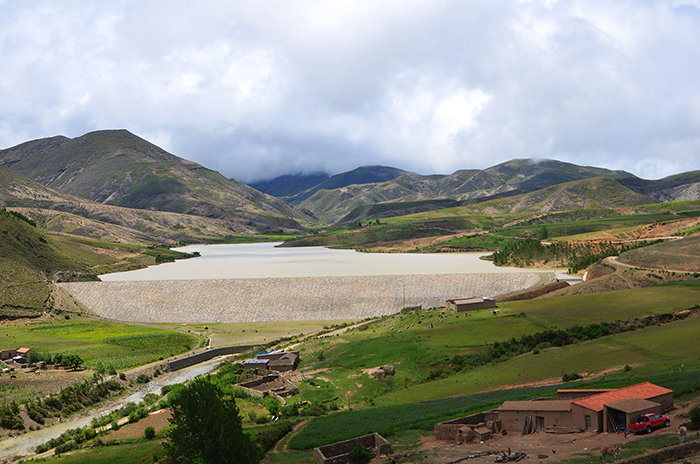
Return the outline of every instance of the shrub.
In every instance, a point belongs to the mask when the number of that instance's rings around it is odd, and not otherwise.
[[[368,449],[363,446],[358,442],[350,453],[350,459],[357,464],[367,464],[370,460],[370,453]]]
[[[696,429],[700,428],[700,406],[696,406],[689,411],[689,414],[691,422],[691,427],[692,429]]]
[[[75,441],[70,441],[60,445],[55,448],[55,453],[58,454],[65,453],[65,452],[73,450],[77,448],[77,445]]]
[[[568,374],[564,374],[561,381],[566,382],[577,380],[582,378],[582,376],[575,372],[574,373]]]
[[[144,432],[144,436],[147,440],[151,440],[155,439],[156,435],[155,427],[149,426],[145,428]]]

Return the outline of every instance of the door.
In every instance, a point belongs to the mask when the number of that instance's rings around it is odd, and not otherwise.
[[[544,417],[536,416],[536,430],[539,431],[544,431],[545,428],[545,424]]]

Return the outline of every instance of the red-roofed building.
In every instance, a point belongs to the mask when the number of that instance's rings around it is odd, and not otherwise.
[[[572,401],[572,415],[583,418],[586,424],[590,424],[589,430],[610,431],[626,428],[629,423],[634,422],[638,415],[648,413],[657,413],[670,409],[673,405],[673,391],[650,383],[646,382],[639,384],[598,394],[591,396],[577,399]],[[631,402],[634,400],[646,400]]]
[[[530,401],[505,401],[496,411],[502,423],[502,427],[507,430],[521,431],[526,424],[526,420],[534,426],[535,430],[544,430],[549,427],[569,427],[599,432],[623,430],[641,414],[650,413],[660,413],[671,408],[673,404],[673,391],[644,381],[643,383],[619,389],[601,390],[558,390],[558,399],[550,399]]]
[[[18,349],[17,350],[17,355],[21,356],[24,358],[28,358],[28,355],[31,350],[30,348],[23,347]]]

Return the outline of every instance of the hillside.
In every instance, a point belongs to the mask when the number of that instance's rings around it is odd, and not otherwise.
[[[634,176],[623,171],[612,171],[600,168],[579,166],[553,160],[542,160],[523,159],[510,161],[484,170],[461,170],[449,175],[437,175],[425,176],[404,171],[401,175],[392,179],[380,182],[346,185],[341,187],[319,189],[305,200],[299,203],[299,207],[310,212],[327,224],[339,223],[355,209],[379,203],[412,203],[438,199],[464,201],[504,194],[515,191],[532,191],[574,181],[602,177],[613,179],[634,179]],[[349,216],[363,220],[362,216]]]
[[[46,307],[51,293],[51,287],[46,278],[60,271],[80,272],[83,267],[75,261],[58,245],[19,215],[0,209],[0,229],[2,237],[0,241],[0,317],[35,315]]]
[[[290,174],[267,180],[249,183],[248,185],[253,188],[269,195],[288,201],[292,200],[294,196],[306,191],[312,189],[327,180],[330,176],[327,173],[321,172],[310,174]]]
[[[125,130],[107,130],[89,133],[77,138],[55,137],[27,142],[0,152],[0,165],[43,185],[82,198],[104,204],[146,210],[162,211],[221,219],[234,223],[247,224],[250,231],[282,230],[297,231],[303,229],[295,219],[311,220],[282,201],[262,193],[193,162],[175,156]]]
[[[619,262],[647,268],[660,269],[665,269],[671,271],[677,271],[696,272],[700,271],[700,234],[696,234],[679,240],[674,240],[649,246],[636,250],[631,250],[620,255]]]
[[[225,219],[156,211],[134,209],[102,204],[70,195],[41,185],[25,178],[4,167],[0,167],[0,205],[21,213],[35,221],[41,229],[57,233],[64,233],[107,241],[146,245],[156,244],[170,246],[183,242],[204,242],[214,240],[221,241],[232,235],[255,232],[248,222],[240,218]]]
[[[481,204],[486,212],[515,213],[528,211],[533,212],[544,212],[567,211],[579,209],[628,207],[654,203],[650,197],[635,193],[615,180],[608,177],[597,177],[588,179],[569,182],[556,185],[532,192],[504,199],[498,199]]]

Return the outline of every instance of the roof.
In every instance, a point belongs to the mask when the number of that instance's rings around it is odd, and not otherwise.
[[[266,359],[262,360],[255,359],[252,359],[244,361],[244,364],[263,364],[267,365],[269,362],[270,361]]]
[[[648,399],[673,392],[672,390],[652,384],[648,381],[635,385],[579,399],[573,400],[572,403],[594,411],[602,411],[605,405],[626,399],[633,398]]]
[[[559,389],[558,388],[557,393],[591,393],[587,396],[591,396],[595,394],[598,394],[614,390],[612,389]]]
[[[32,350],[30,348],[22,347],[17,350],[18,353],[27,353]]]
[[[647,411],[655,407],[659,406],[659,404],[655,402],[642,399],[638,398],[630,398],[610,403],[609,402],[606,406],[616,409],[629,414],[638,413],[643,411]]]
[[[451,303],[460,305],[463,304],[474,304],[481,303],[485,300],[482,298],[472,297],[474,298],[467,298],[448,300]]]
[[[496,410],[503,411],[570,411],[571,400],[546,400],[544,401],[506,401]]]

